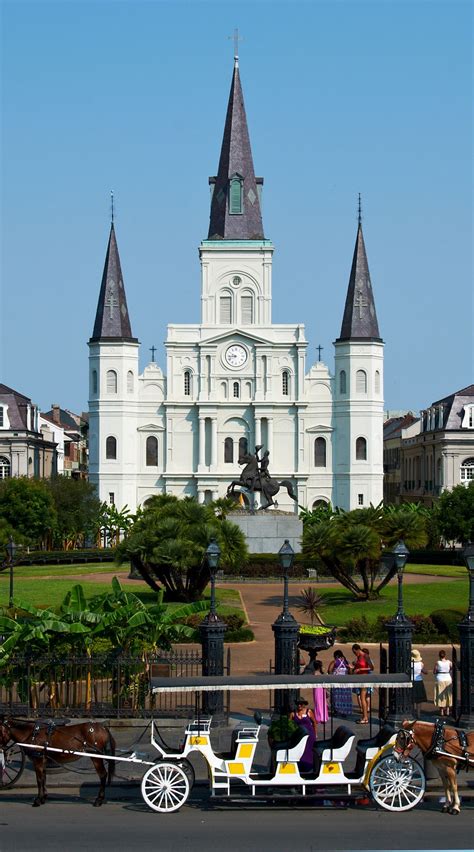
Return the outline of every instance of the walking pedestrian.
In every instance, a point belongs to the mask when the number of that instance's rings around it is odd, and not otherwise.
[[[434,667],[433,672],[436,678],[434,692],[434,703],[436,707],[440,709],[440,716],[448,716],[452,702],[452,662],[447,658],[445,650],[439,651],[439,657]]]
[[[364,652],[359,644],[355,643],[352,647],[352,651],[355,656],[355,661],[352,666],[352,673],[360,679],[364,679],[369,676],[372,669],[370,660]],[[368,712],[369,712],[367,696],[367,687],[360,687],[353,690],[357,697],[362,717],[357,723],[364,725],[369,724]]]
[[[424,666],[423,660],[420,651],[414,648],[411,655],[412,661],[413,696],[413,700],[416,708],[417,717],[419,714],[419,705],[427,700],[426,690],[422,676],[428,673]]]
[[[351,688],[336,688],[331,691],[332,705],[334,714],[340,717],[345,718],[351,714],[352,710],[352,701]],[[349,675],[350,671],[350,665],[341,650],[336,650],[333,654],[333,660],[329,663],[328,670],[328,674],[339,676]]]

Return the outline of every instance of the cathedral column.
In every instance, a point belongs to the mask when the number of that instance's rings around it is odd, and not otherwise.
[[[199,419],[199,466],[203,467],[205,463],[205,417],[200,416]]]
[[[213,490],[212,493],[212,500],[214,501],[218,499],[219,497],[219,491],[217,490]]]
[[[255,443],[256,445],[260,445],[262,441],[261,440],[261,418],[256,416],[255,419]],[[253,447],[252,450],[253,452]]]
[[[217,439],[218,441],[217,432],[217,418],[212,418],[211,423],[211,467],[215,468],[217,464]]]
[[[267,448],[269,453],[270,459],[270,465],[272,460],[273,448],[273,418],[268,417],[267,422],[267,444],[268,444]]]
[[[198,503],[203,505],[205,497],[204,492],[203,490],[198,490]]]

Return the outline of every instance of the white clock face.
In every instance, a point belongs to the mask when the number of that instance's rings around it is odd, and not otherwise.
[[[240,367],[246,362],[247,358],[247,353],[244,347],[238,344],[234,344],[228,348],[225,354],[225,359],[229,366],[234,367]]]

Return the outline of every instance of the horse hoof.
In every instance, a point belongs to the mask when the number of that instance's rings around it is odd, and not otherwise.
[[[103,801],[98,799],[94,801],[93,805],[94,807],[98,807],[102,806],[103,802]]]
[[[460,813],[459,809],[453,808],[449,811],[451,815],[459,815]]]
[[[450,813],[450,807],[448,805],[444,805],[441,810],[442,813]]]
[[[41,804],[42,803],[38,800],[36,798],[32,804],[33,807],[39,807]]]

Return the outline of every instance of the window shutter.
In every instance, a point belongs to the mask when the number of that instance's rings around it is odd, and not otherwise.
[[[229,212],[232,214],[240,214],[242,211],[242,184],[240,179],[236,178],[231,180],[230,184],[229,207]]]
[[[243,295],[241,298],[241,306],[242,324],[246,325],[253,324],[253,295]]]
[[[315,455],[315,467],[326,467],[326,442],[323,437],[319,437],[315,439],[314,451]]]
[[[230,296],[220,296],[220,324],[231,324],[231,312],[232,300]]]

